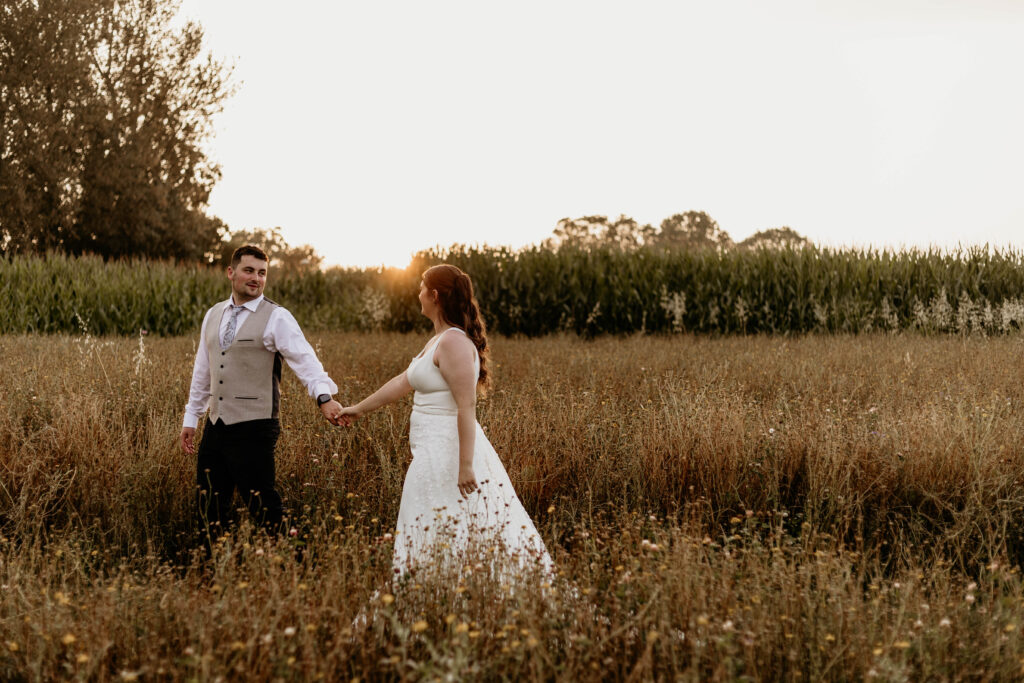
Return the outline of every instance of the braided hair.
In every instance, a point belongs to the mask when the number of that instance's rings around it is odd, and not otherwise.
[[[474,296],[472,282],[467,274],[455,266],[447,264],[440,264],[427,269],[423,274],[422,278],[427,290],[437,290],[439,307],[444,321],[450,325],[462,328],[477,349],[480,367],[478,385],[485,393],[490,385],[490,377],[487,365],[489,356],[489,348],[486,336],[486,326],[480,312],[478,303]]]

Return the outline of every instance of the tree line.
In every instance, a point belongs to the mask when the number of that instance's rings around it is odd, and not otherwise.
[[[799,248],[810,245],[810,241],[789,227],[771,228],[759,231],[737,244],[707,212],[691,210],[665,218],[657,228],[649,224],[642,224],[624,214],[613,220],[601,215],[559,219],[551,237],[542,242],[542,247],[557,249],[563,247],[582,249],[607,247],[628,250],[646,246],[676,249],[700,250],[704,249],[723,250],[737,247],[742,249],[759,248]]]

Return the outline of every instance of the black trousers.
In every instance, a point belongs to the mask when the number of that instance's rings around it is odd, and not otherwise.
[[[253,420],[227,425],[219,420],[214,424],[207,420],[197,456],[197,507],[202,533],[208,537],[217,537],[233,518],[233,493],[238,490],[255,523],[261,525],[273,534],[278,533],[283,515],[282,499],[275,488],[274,450],[281,431],[278,419]]]

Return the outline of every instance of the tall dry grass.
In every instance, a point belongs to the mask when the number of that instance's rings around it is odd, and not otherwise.
[[[0,336],[5,396],[0,412],[0,678],[346,678],[712,679],[1008,679],[1022,674],[1022,592],[1018,569],[1024,506],[1019,338],[935,338],[880,336],[798,338],[494,339],[496,386],[478,414],[555,558],[560,577],[507,592],[485,580],[472,557],[458,576],[390,583],[390,540],[407,461],[408,404],[382,410],[347,431],[326,425],[287,369],[277,474],[297,535],[272,542],[241,528],[204,561],[191,512],[193,462],[176,448],[195,340]],[[405,334],[311,334],[345,401],[357,400],[404,367],[425,339]]]

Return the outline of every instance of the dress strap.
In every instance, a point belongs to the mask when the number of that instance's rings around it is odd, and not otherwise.
[[[464,334],[466,334],[465,331],[458,327],[452,326],[445,330],[439,334],[434,342],[428,350],[428,351],[424,353],[424,357],[428,355],[433,358],[434,353],[439,345],[442,337],[448,332],[452,330],[458,330]]]

